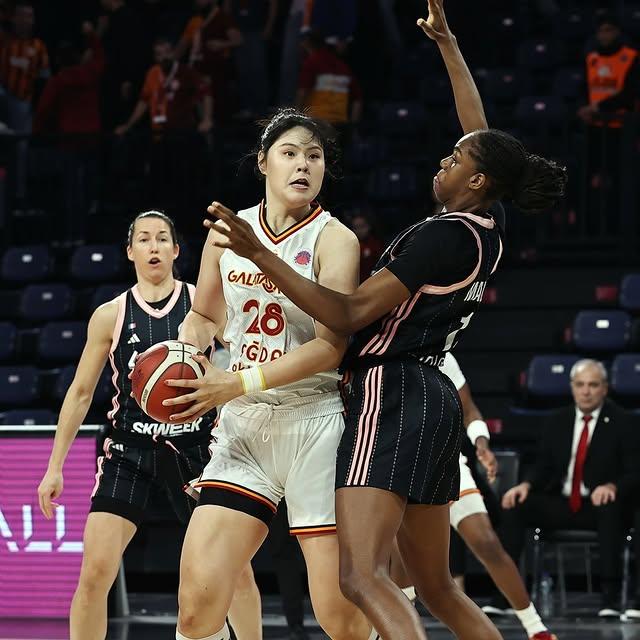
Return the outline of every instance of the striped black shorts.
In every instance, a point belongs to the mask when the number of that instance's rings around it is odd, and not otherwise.
[[[104,456],[98,459],[98,469],[96,484],[92,497],[91,512],[106,512],[118,515],[138,525],[143,521],[152,488],[166,492],[173,509],[180,521],[186,523],[198,503],[183,490],[188,483],[199,476],[209,460],[209,434],[198,434],[197,438],[190,436],[180,436],[170,439],[160,437],[155,440],[150,436],[126,433],[119,434],[114,431],[113,438],[106,438],[104,446]]]
[[[422,364],[415,359],[399,360],[353,371],[347,392],[345,429],[338,451],[337,461],[336,488],[362,486],[385,489],[407,498],[411,504],[446,504],[459,496],[459,456],[462,439],[462,412],[457,392],[451,380],[436,368]]]

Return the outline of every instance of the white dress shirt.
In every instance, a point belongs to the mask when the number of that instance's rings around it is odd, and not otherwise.
[[[586,414],[576,407],[571,454],[566,476],[563,486],[562,494],[568,498],[571,494],[573,476],[577,451],[580,439],[584,426],[583,416],[587,415],[591,415],[591,419],[588,425],[588,439],[587,444],[589,445],[603,405]],[[583,483],[581,483],[581,496],[586,497],[590,493]]]

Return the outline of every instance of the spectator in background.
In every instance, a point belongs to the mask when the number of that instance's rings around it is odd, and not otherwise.
[[[99,104],[99,92],[102,73],[104,69],[104,55],[102,46],[90,22],[85,22],[82,28],[87,45],[84,51],[70,42],[62,42],[58,47],[56,57],[57,73],[48,81],[40,98],[34,121],[34,132],[40,134],[48,133],[70,136],[59,140],[56,166],[60,168],[64,194],[63,218],[66,222],[65,238],[73,242],[81,241],[85,236],[86,215],[91,203],[96,201],[97,193],[96,189],[98,146],[98,136],[101,130],[101,122]]]
[[[110,130],[123,120],[133,107],[146,70],[150,62],[148,42],[143,36],[145,28],[135,11],[125,4],[124,0],[100,0],[104,11],[98,21],[97,34],[104,46],[106,63],[102,86],[102,118],[106,129]]]
[[[193,188],[199,184],[196,179],[206,165],[206,146],[202,134],[208,133],[212,127],[212,100],[209,84],[192,68],[176,60],[173,44],[166,38],[159,38],[153,46],[155,64],[148,70],[139,99],[132,113],[126,122],[116,128],[115,133],[119,136],[124,135],[147,115],[151,133],[151,146],[147,149],[149,173],[149,197],[162,202],[166,207],[193,206],[192,198],[198,197]]]
[[[226,122],[232,114],[235,108],[233,50],[243,44],[243,38],[234,21],[221,0],[196,0],[197,13],[190,19],[176,48],[176,53],[178,60],[186,51],[189,66],[191,66],[210,82],[214,103],[214,111],[216,122]]]
[[[612,13],[604,12],[597,15],[596,46],[586,55],[586,70],[588,97],[588,104],[578,109],[578,116],[587,124],[597,126],[607,126],[611,128],[619,128],[622,124],[621,116],[635,109],[639,95],[640,81],[640,68],[638,62],[638,51],[624,44],[618,19]],[[612,116],[608,119],[602,119],[601,115]]]
[[[284,31],[279,78],[280,82],[279,101],[280,106],[288,106],[293,105],[296,98],[297,84],[300,69],[301,47],[301,34],[309,30],[313,0],[292,0]]]
[[[35,16],[34,8],[29,2],[16,2],[11,19],[12,32],[4,35],[0,55],[0,99],[5,103],[6,123],[13,132],[20,135],[27,135],[31,133],[32,127],[33,100],[37,80],[48,78],[50,72],[48,54],[45,44],[38,38],[33,35]],[[27,141],[23,140],[17,143],[16,164],[16,195],[19,201],[24,200],[26,193],[27,169]]]
[[[313,117],[323,119],[333,124],[355,123],[360,120],[362,113],[362,94],[360,86],[351,69],[338,53],[337,49],[343,44],[338,38],[332,36],[324,40],[316,33],[310,32],[302,39],[306,55],[302,65],[298,86],[297,101],[298,108],[307,109]]]
[[[368,278],[371,274],[375,265],[384,249],[384,245],[380,239],[373,233],[371,224],[368,217],[364,214],[358,213],[352,217],[350,226],[356,235],[360,244],[360,281],[362,282]]]
[[[558,410],[548,418],[533,472],[528,479],[507,491],[503,497],[502,541],[505,548],[517,565],[523,548],[526,527],[533,526],[549,529],[593,529],[597,531],[600,548],[601,576],[601,607],[598,613],[600,617],[620,617],[621,555],[623,532],[624,500],[636,494],[640,484],[640,447],[627,413],[606,398],[608,390],[607,373],[602,363],[594,360],[581,360],[573,366],[570,375],[574,405]],[[499,599],[493,602],[494,610],[506,610],[506,601]]]
[[[267,43],[272,36],[278,9],[278,0],[228,0],[229,11],[242,34],[243,43],[235,49],[235,60],[238,73],[240,105],[243,117],[252,118],[256,116],[265,117],[268,106],[269,82],[267,60]]]

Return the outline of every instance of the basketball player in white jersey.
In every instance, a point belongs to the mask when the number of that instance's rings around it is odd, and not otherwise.
[[[474,554],[482,563],[493,580],[510,603],[530,640],[557,640],[556,636],[546,628],[528,594],[516,565],[504,549],[491,524],[483,498],[472,476],[466,457],[460,454],[460,498],[450,505],[450,523]],[[489,446],[490,433],[472,397],[470,388],[454,356],[449,352],[440,368],[453,382],[460,396],[467,435],[476,448],[476,455],[486,470],[489,481],[495,479],[497,471],[496,459]],[[402,586],[409,583],[396,549],[392,563],[393,578]],[[416,597],[412,586],[403,589],[410,599]],[[485,613],[493,613],[490,608],[484,607]]]
[[[335,534],[334,486],[336,452],[344,427],[337,369],[347,346],[347,337],[331,332],[297,308],[250,261],[213,246],[219,234],[213,229],[205,244],[192,313],[200,314],[224,330],[223,340],[230,345],[231,363],[229,373],[217,370],[201,359],[208,370],[203,381],[174,381],[167,384],[196,389],[167,405],[194,400],[192,408],[173,417],[177,420],[193,420],[215,406],[224,404],[211,448],[212,458],[195,486],[200,492],[199,503],[189,525],[182,552],[177,640],[226,640],[230,636],[224,620],[238,574],[263,543],[280,498],[286,498],[291,533],[297,536],[308,568],[310,596],[317,620],[331,639],[360,640],[376,637],[364,615],[340,593],[337,538]],[[265,179],[266,197],[263,203],[240,212],[268,246],[305,277],[348,294],[358,286],[359,246],[355,235],[314,202],[334,155],[333,132],[324,124],[290,108],[279,111],[264,128],[258,148],[258,168]]]
[[[172,220],[161,212],[149,211],[137,216],[128,230],[127,253],[136,270],[136,285],[118,297],[98,307],[89,321],[86,343],[73,381],[67,392],[61,409],[49,465],[38,489],[40,507],[46,517],[51,519],[63,489],[63,466],[70,447],[90,407],[94,390],[108,359],[113,369],[114,401],[110,416],[114,426],[105,443],[104,456],[100,458],[96,486],[93,493],[91,510],[85,526],[82,569],[70,612],[70,640],[104,640],[107,632],[107,596],[119,569],[123,553],[143,518],[151,485],[164,487],[179,518],[186,522],[196,503],[184,493],[180,477],[202,469],[209,459],[208,448],[213,415],[184,424],[180,434],[170,439],[163,436],[164,426],[143,414],[129,394],[131,388],[128,374],[136,355],[158,341],[178,338],[178,326],[195,341],[197,335],[211,336],[211,323],[201,316],[187,316],[194,290],[193,285],[180,282],[173,277],[173,266],[179,252],[176,231]],[[230,619],[239,640],[260,639],[260,599],[250,566],[245,566],[237,583]]]

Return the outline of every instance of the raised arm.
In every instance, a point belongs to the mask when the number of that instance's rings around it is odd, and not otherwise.
[[[456,38],[448,26],[443,7],[443,0],[428,0],[428,7],[429,15],[427,19],[420,18],[417,23],[427,36],[436,42],[443,58],[452,86],[458,118],[465,134],[475,130],[488,128],[481,97],[471,73],[458,46]]]

